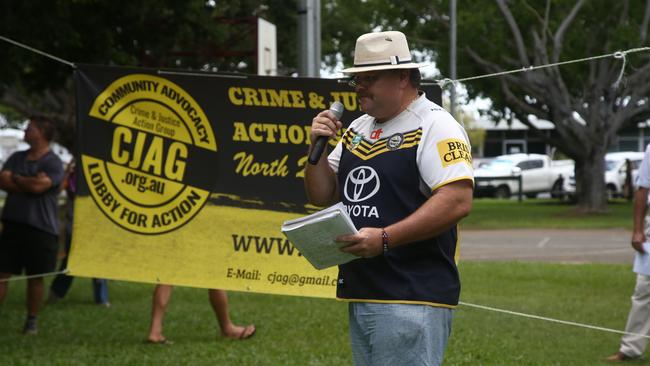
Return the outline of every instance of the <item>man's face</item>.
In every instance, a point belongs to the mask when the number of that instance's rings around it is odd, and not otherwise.
[[[380,120],[383,120],[394,117],[400,107],[403,93],[403,81],[400,71],[394,70],[386,70],[382,71],[374,71],[355,74],[353,80],[359,103],[362,111]]]
[[[29,122],[24,134],[24,141],[31,145],[32,144],[39,139],[43,138],[43,135],[41,129],[33,122]]]

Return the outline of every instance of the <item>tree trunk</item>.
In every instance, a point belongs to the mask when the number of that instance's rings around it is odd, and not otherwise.
[[[576,160],[575,171],[576,185],[577,211],[585,213],[590,213],[605,212],[607,209],[607,196],[605,186],[605,157],[606,151],[605,147],[594,147],[590,154],[588,154],[584,160]]]

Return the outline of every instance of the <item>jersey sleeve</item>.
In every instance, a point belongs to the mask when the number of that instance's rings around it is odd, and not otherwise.
[[[349,128],[345,130],[334,149],[328,156],[328,161],[330,166],[335,173],[338,174],[339,165],[341,157],[343,150],[343,143],[346,138],[350,133],[350,128],[352,128],[356,121],[356,120],[352,122]]]
[[[650,189],[650,143],[646,148],[645,154],[643,159],[639,168],[638,175],[637,179],[638,179],[637,185],[646,189]]]
[[[433,114],[431,128],[423,132],[422,140],[418,147],[417,165],[423,180],[428,186],[433,191],[446,184],[461,180],[469,180],[473,182],[473,172],[471,150],[469,139],[463,127],[459,124],[446,112]]]
[[[342,138],[337,144],[333,150],[328,156],[328,161],[330,166],[334,172],[334,173],[338,174],[338,172],[339,164],[342,152]]]

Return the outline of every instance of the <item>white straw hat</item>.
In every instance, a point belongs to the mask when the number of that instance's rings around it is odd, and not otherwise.
[[[376,70],[397,69],[406,69],[417,68],[427,66],[427,64],[417,63],[412,62],[412,58],[409,49],[405,35],[401,32],[397,31],[387,31],[385,32],[379,32],[369,33],[362,35],[357,39],[355,47],[354,66],[342,70],[343,73],[357,73]]]

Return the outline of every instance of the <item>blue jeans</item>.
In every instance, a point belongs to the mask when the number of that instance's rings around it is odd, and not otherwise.
[[[63,274],[58,274],[51,284],[50,289],[58,298],[63,298],[67,293],[73,281],[74,277]],[[92,278],[94,302],[97,304],[104,304],[109,303],[108,284],[106,279]],[[71,242],[71,236],[68,230],[66,233],[66,254],[61,263],[60,270],[63,270],[67,268],[68,254],[70,250]]]
[[[349,307],[349,318],[350,338],[354,362],[356,366],[407,365],[411,366],[420,365],[441,365],[451,330],[452,314],[452,309],[422,305],[393,304],[375,303],[350,302]]]

